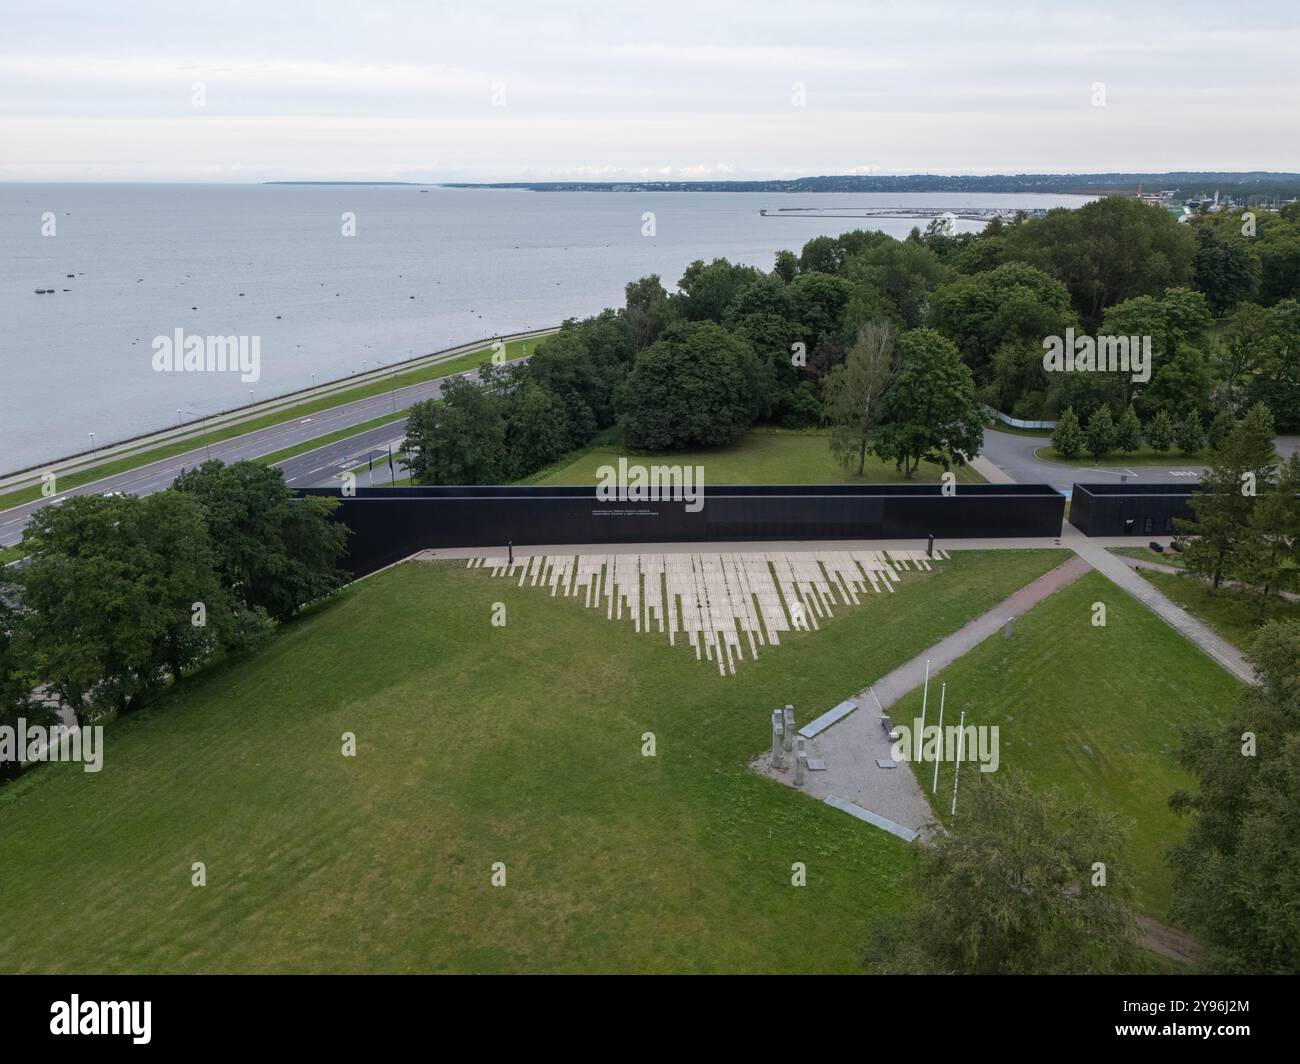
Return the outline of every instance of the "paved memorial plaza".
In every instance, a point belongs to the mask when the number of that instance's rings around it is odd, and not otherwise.
[[[946,551],[936,550],[933,558],[918,549],[824,551],[693,553],[545,554],[470,558],[466,567],[489,569],[494,577],[518,578],[518,585],[550,589],[551,596],[582,597],[587,608],[604,606],[609,620],[622,620],[626,612],[639,632],[665,631],[672,646],[683,633],[699,658],[714,662],[722,675],[733,674],[747,644],[752,659],[763,645],[779,645],[781,632],[819,629],[819,619],[831,616],[836,605],[856,605],[864,593],[894,593],[903,573],[913,569],[930,570],[933,561],[947,558]]]

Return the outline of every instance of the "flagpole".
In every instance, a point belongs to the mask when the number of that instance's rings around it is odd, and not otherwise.
[[[939,754],[943,748],[943,724],[944,706],[946,695],[946,682],[941,685],[941,704],[938,728],[939,730],[939,745],[937,755],[935,760],[934,775],[932,787],[932,795],[937,794],[937,781],[941,757]]]
[[[961,713],[959,728],[959,740],[957,761],[955,766],[953,794],[950,813],[955,815],[955,811],[957,796],[957,790],[960,766],[964,751],[964,709]]]
[[[919,733],[916,737],[914,750],[916,751],[918,763],[923,763],[923,744],[926,709],[928,698],[928,683],[930,668],[930,659],[926,659],[925,682],[923,694],[923,707]]]

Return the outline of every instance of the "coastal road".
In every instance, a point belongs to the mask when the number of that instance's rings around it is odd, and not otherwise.
[[[393,391],[348,403],[181,454],[16,507],[0,511],[0,547],[17,544],[30,517],[36,510],[71,496],[115,492],[144,495],[167,488],[181,472],[211,458],[230,463],[264,456],[392,414],[416,402],[441,397],[444,378],[402,387]],[[362,455],[353,465],[365,460],[365,451],[388,443],[404,434],[405,418],[389,424],[369,429],[355,437],[341,440],[276,464],[284,470],[288,484],[298,487],[338,484],[333,478],[338,463],[357,453]],[[477,369],[458,375],[476,380]]]
[[[1197,480],[1205,467],[1201,464],[1178,463],[1174,458],[1168,465],[1137,465],[1129,467],[1118,464],[1091,464],[1069,465],[1037,458],[1034,451],[1051,443],[1049,436],[1029,436],[986,429],[982,454],[1015,481],[1022,483],[1046,483],[1059,490],[1069,491],[1074,482],[1103,482],[1127,476],[1130,483],[1173,483]],[[1300,435],[1275,437],[1277,452],[1284,460],[1300,451]]]

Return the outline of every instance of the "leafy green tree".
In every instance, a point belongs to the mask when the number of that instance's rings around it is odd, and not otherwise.
[[[1086,432],[1087,450],[1097,460],[1103,459],[1114,451],[1117,437],[1116,428],[1109,406],[1102,405],[1096,409],[1089,420]]]
[[[453,377],[443,383],[441,400],[427,400],[411,406],[401,451],[403,459],[416,482],[426,484],[493,484],[505,481],[508,470],[508,453],[506,445],[506,403],[495,389],[462,377]]]
[[[1294,235],[1283,236],[1261,243],[1256,252],[1259,262],[1258,299],[1264,306],[1272,306],[1284,300],[1300,300],[1300,231]]]
[[[833,236],[819,236],[810,240],[804,245],[799,260],[799,268],[802,273],[816,272],[827,274],[836,274],[843,262],[844,255],[843,248]]]
[[[1022,772],[1003,770],[971,784],[952,832],[938,834],[929,845],[913,847],[913,907],[903,918],[884,923],[862,953],[867,966],[876,972],[934,974],[1098,974],[1133,971],[1140,954],[1131,906],[1134,878],[1125,855],[1125,836],[1117,818],[1089,805],[1032,787]],[[1099,861],[1106,868],[1104,885],[1096,878]]]
[[[212,541],[199,503],[192,496],[168,489],[140,499],[139,531],[156,560],[149,575],[151,588],[157,599],[161,629],[155,644],[156,666],[166,670],[174,681],[240,639],[227,592],[219,579]]]
[[[1141,449],[1143,438],[1143,429],[1141,421],[1133,407],[1129,405],[1124,411],[1116,425],[1116,447],[1119,452],[1127,454],[1134,453]]]
[[[1212,454],[1201,478],[1200,489],[1190,497],[1189,504],[1195,515],[1195,520],[1175,519],[1175,525],[1184,543],[1183,558],[1187,571],[1207,577],[1216,591],[1245,541],[1257,495],[1272,488],[1276,464],[1271,414],[1261,404],[1250,409],[1219,450]]]
[[[885,238],[869,245],[846,259],[840,274],[854,285],[866,284],[883,293],[891,301],[895,315],[906,328],[921,326],[932,293],[948,276],[948,271],[934,252],[921,243]]]
[[[1186,345],[1179,345],[1170,355],[1158,359],[1151,381],[1137,399],[1138,406],[1147,411],[1166,410],[1174,417],[1186,418],[1208,406],[1211,384],[1211,376],[1207,359],[1199,349]]]
[[[1262,402],[1272,411],[1279,431],[1290,433],[1300,432],[1300,302],[1289,298],[1271,308],[1264,335],[1256,339],[1254,369],[1248,392],[1249,402]]]
[[[811,346],[825,336],[837,336],[840,332],[853,286],[842,278],[821,273],[801,273],[789,287],[796,319],[800,324],[803,341]]]
[[[1216,414],[1207,430],[1207,441],[1210,448],[1216,450],[1220,448],[1226,441],[1236,423],[1235,419],[1231,411],[1227,409],[1223,409]]]
[[[1300,572],[1300,454],[1293,454],[1281,468],[1275,483],[1257,496],[1249,518],[1231,562],[1231,575],[1255,592],[1261,622],[1273,604],[1278,590],[1286,590],[1288,584],[1294,584]]]
[[[1191,818],[1188,832],[1172,853],[1175,893],[1173,916],[1204,939],[1206,968],[1215,973],[1297,974],[1300,968],[1300,861],[1300,623],[1273,622],[1262,628],[1251,643],[1251,658],[1264,683],[1245,686],[1228,723],[1194,729],[1185,736],[1178,760],[1199,784],[1194,791],[1179,791],[1170,800],[1172,809]]]
[[[31,725],[47,725],[55,722],[54,714],[30,696],[37,682],[32,669],[32,646],[24,638],[18,613],[0,596],[0,727],[17,728],[19,718],[23,718]],[[17,775],[21,769],[21,762],[0,760],[0,782]]]
[[[1107,196],[1077,209],[1057,209],[1008,229],[1004,249],[1008,259],[1026,262],[1055,276],[1068,290],[1085,328],[1097,328],[1105,308],[1136,296],[1158,294],[1169,288],[1187,285],[1192,280],[1196,241],[1194,235],[1164,212],[1125,197]]]
[[[936,289],[929,311],[929,323],[955,343],[980,384],[990,379],[994,353],[1005,344],[1032,351],[1035,356],[1031,363],[1037,370],[1036,387],[1042,387],[1042,341],[1045,336],[1062,335],[1076,320],[1066,288],[1049,274],[1021,262],[1012,262],[973,276],[960,276]],[[1004,409],[1008,409],[1021,394],[1008,396]]]
[[[1197,247],[1194,262],[1196,288],[1205,295],[1216,315],[1222,315],[1238,304],[1249,299],[1258,283],[1257,271],[1243,237],[1239,233],[1235,239],[1230,239],[1211,229],[1203,228],[1197,232]]]
[[[681,294],[676,301],[680,316],[690,321],[710,321],[721,324],[728,307],[747,283],[757,280],[762,272],[752,267],[732,263],[720,257],[707,265],[701,260],[696,260],[688,266],[678,284]]]
[[[754,353],[745,341],[711,322],[674,322],[654,344],[639,354],[620,393],[620,412],[624,438],[631,448],[649,451],[681,449],[694,446],[719,446],[736,441],[752,424],[759,399],[756,390],[758,367]]]
[[[846,469],[856,468],[857,475],[862,476],[873,429],[880,416],[882,395],[886,392],[899,370],[894,351],[895,332],[889,323],[874,323],[863,327],[844,362],[833,369],[827,382],[825,406],[827,419],[832,427],[830,447],[837,461]]]
[[[676,312],[658,274],[652,274],[625,285],[625,314],[632,328],[637,351],[650,345],[675,317]]]
[[[962,466],[979,453],[983,440],[983,414],[975,398],[974,382],[969,367],[964,365],[953,343],[933,329],[918,329],[902,334],[896,345],[901,366],[892,386],[885,392],[878,426],[873,438],[873,449],[883,459],[894,462],[907,479],[911,479],[923,460],[941,464],[945,470],[954,465]]]
[[[1074,459],[1083,454],[1086,443],[1086,439],[1077,416],[1072,407],[1067,407],[1059,416],[1052,435],[1052,440],[1057,452],[1067,459]]]
[[[331,517],[339,504],[338,499],[321,496],[295,497],[278,469],[247,461],[227,466],[214,459],[186,472],[176,479],[174,489],[197,500],[210,534],[218,575],[237,603],[255,615],[258,610],[277,621],[289,618],[303,606],[336,591],[348,577],[338,564],[345,553],[348,528]]]
[[[1192,455],[1197,454],[1205,447],[1205,432],[1202,426],[1199,413],[1194,409],[1183,422],[1177,433],[1177,445],[1184,455]]]
[[[512,397],[507,409],[506,433],[507,465],[510,479],[520,479],[555,462],[569,450],[571,435],[568,417],[563,403],[548,390],[531,381],[525,381]]]
[[[1146,427],[1146,441],[1157,454],[1162,454],[1168,451],[1174,446],[1175,432],[1172,421],[1166,411],[1160,410],[1148,423]]]
[[[792,251],[782,250],[776,253],[773,271],[775,275],[787,284],[795,279],[799,269],[799,258]]]
[[[110,709],[124,714],[135,707],[158,684],[158,647],[170,616],[158,593],[157,568],[164,563],[142,532],[143,504],[135,497],[86,495],[36,510],[24,532],[23,547],[30,559],[21,574],[24,629],[34,651],[33,671],[83,725],[94,714]]]

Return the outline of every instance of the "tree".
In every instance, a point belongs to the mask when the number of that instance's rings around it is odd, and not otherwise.
[[[707,265],[700,259],[688,265],[677,285],[682,294],[676,301],[681,316],[690,321],[710,321],[721,324],[728,307],[744,285],[759,278],[762,273],[755,268],[732,263],[720,257]]]
[[[756,385],[758,366],[752,350],[745,341],[711,322],[678,322],[668,327],[657,342],[638,355],[618,399],[624,438],[629,446],[640,450],[655,451],[700,446],[721,446],[735,441],[748,429],[754,418],[758,400]]]
[[[1197,780],[1195,791],[1178,791],[1170,800],[1171,809],[1190,817],[1189,831],[1172,852],[1175,898],[1172,914],[1205,941],[1205,967],[1216,973],[1296,974],[1300,969],[1300,863],[1300,623],[1271,622],[1259,631],[1252,642],[1250,655],[1263,683],[1244,687],[1230,721],[1222,726],[1196,728],[1186,735],[1177,759]]]
[[[1231,411],[1226,408],[1218,412],[1213,419],[1207,431],[1208,446],[1214,450],[1218,450],[1226,441],[1236,423],[1235,419]]]
[[[223,585],[246,611],[262,611],[275,620],[285,620],[305,605],[337,590],[348,577],[337,565],[346,551],[347,527],[331,518],[340,500],[322,496],[295,497],[279,469],[242,461],[228,466],[215,459],[181,474],[173,484],[176,490],[197,500],[210,533],[216,568]]]
[[[443,383],[441,400],[428,400],[414,404],[409,412],[405,436],[400,449],[404,461],[416,482],[427,484],[494,484],[506,479],[508,460],[506,437],[505,405],[496,389],[462,377],[452,377]]]
[[[526,381],[518,390],[508,407],[506,429],[507,469],[511,479],[522,478],[556,461],[569,450],[571,439],[569,420],[563,405],[550,391],[532,381]]]
[[[1170,450],[1174,444],[1174,427],[1168,413],[1160,409],[1146,427],[1146,438],[1148,443],[1156,453],[1161,454]]]
[[[136,496],[83,495],[36,511],[24,532],[23,547],[30,559],[21,574],[24,631],[34,652],[33,670],[82,725],[104,709],[126,714],[160,682],[159,657],[165,631],[174,618],[160,595],[159,568],[165,565],[142,528],[145,507]]]
[[[1052,440],[1057,452],[1067,459],[1077,458],[1083,453],[1086,439],[1077,417],[1072,407],[1067,407],[1059,416],[1052,435]]]
[[[1103,459],[1115,450],[1116,438],[1116,430],[1109,406],[1103,405],[1095,410],[1089,421],[1086,431],[1087,450],[1097,460]]]
[[[1294,580],[1300,571],[1300,454],[1293,454],[1281,468],[1275,484],[1258,495],[1231,562],[1231,574],[1254,591],[1258,604],[1260,622],[1265,618],[1278,590]]]
[[[844,257],[843,249],[835,237],[819,236],[810,240],[804,245],[799,260],[799,268],[802,273],[816,272],[830,274],[838,272]]]
[[[1132,406],[1127,406],[1116,425],[1116,447],[1122,453],[1130,454],[1138,451],[1142,447],[1143,432],[1141,421]]]
[[[625,285],[625,314],[632,327],[637,351],[650,345],[674,318],[676,312],[658,274],[652,274]]]
[[[1198,411],[1193,410],[1184,421],[1178,430],[1177,441],[1180,450],[1186,455],[1193,455],[1198,453],[1205,447],[1205,434]]]
[[[199,503],[188,494],[167,490],[140,499],[140,533],[156,561],[149,575],[151,590],[160,606],[159,621],[161,626],[155,646],[155,664],[169,673],[173,681],[179,681],[185,671],[195,668],[238,640],[238,629],[227,592],[219,580],[212,541]]]
[[[1221,449],[1213,453],[1201,478],[1200,489],[1190,497],[1189,504],[1195,515],[1195,520],[1175,519],[1175,527],[1184,539],[1183,559],[1187,570],[1210,579],[1214,590],[1218,589],[1245,537],[1257,495],[1272,487],[1275,465],[1272,419],[1267,408],[1256,404],[1232,432]]]
[[[873,323],[863,327],[845,361],[833,369],[827,382],[825,403],[826,415],[832,429],[830,443],[832,454],[845,469],[856,467],[857,475],[862,476],[872,431],[880,415],[880,399],[897,374],[898,365],[894,355],[894,329],[887,323]]]
[[[1169,288],[1186,285],[1192,280],[1196,241],[1194,235],[1164,212],[1123,196],[1105,196],[1078,209],[1053,209],[1044,217],[1027,221],[1008,230],[1005,243],[1006,258],[1026,262],[1052,274],[1065,285],[1086,328],[1097,328],[1106,307],[1136,296],[1158,294]]]
[[[885,236],[846,258],[840,274],[854,285],[868,284],[889,298],[900,321],[908,328],[918,327],[923,321],[931,294],[948,276],[948,272],[939,258],[922,243],[910,241],[897,241]]]
[[[913,847],[913,908],[904,918],[885,925],[863,950],[865,962],[876,971],[895,973],[1015,974],[1096,974],[1132,971],[1140,955],[1131,907],[1134,878],[1124,854],[1125,838],[1117,817],[1053,792],[1033,789],[1022,772],[1004,770],[974,782],[963,799],[965,806],[950,834],[938,834],[929,845]],[[1098,882],[1098,863],[1105,869],[1104,884]]]
[[[971,371],[961,361],[955,345],[933,329],[917,329],[903,334],[896,344],[901,367],[893,384],[885,393],[872,449],[883,459],[892,460],[907,479],[911,479],[923,460],[941,464],[946,471],[954,464],[960,466],[979,453],[983,440],[983,414],[977,403]]]
[[[776,252],[773,273],[783,281],[787,283],[793,281],[799,270],[799,258],[793,252],[786,250]]]
[[[1250,298],[1258,282],[1249,251],[1243,237],[1227,238],[1208,228],[1201,228],[1197,233],[1197,247],[1194,262],[1196,286],[1207,298],[1216,315],[1222,315],[1241,302]]]
[[[820,273],[801,273],[789,287],[795,318],[799,322],[804,342],[813,345],[824,336],[839,335],[853,286],[843,278]]]
[[[935,290],[929,313],[929,323],[958,345],[979,384],[989,381],[995,352],[1007,345],[1034,352],[1031,366],[1037,370],[1034,386],[1043,386],[1042,337],[1062,334],[1076,322],[1068,291],[1051,275],[1021,262],[1011,262],[972,276],[960,276]],[[1003,409],[1008,409],[1023,392],[1003,397]]]
[[[30,696],[36,684],[36,679],[31,670],[32,660],[32,648],[21,630],[19,614],[0,596],[0,726],[16,728],[19,718],[25,719],[29,725],[46,725],[54,722],[54,714]],[[12,761],[0,759],[0,781],[18,774],[21,768],[21,759]]]

